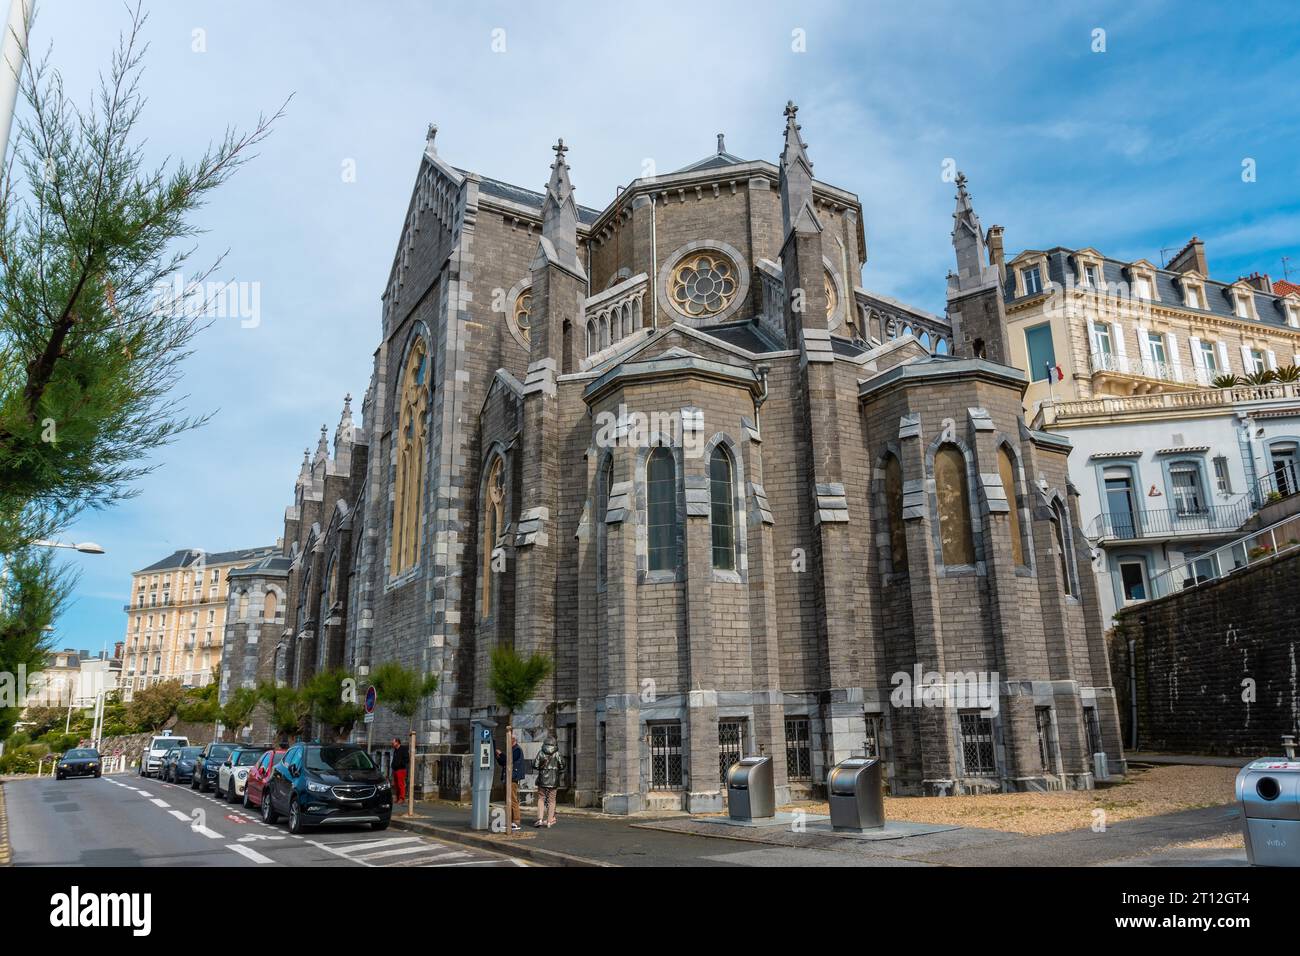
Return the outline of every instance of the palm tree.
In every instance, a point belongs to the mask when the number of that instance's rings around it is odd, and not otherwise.
[[[535,697],[537,689],[553,670],[553,663],[549,657],[537,653],[524,660],[511,646],[499,645],[492,651],[490,665],[489,688],[494,694],[497,704],[506,711],[505,756],[505,797],[507,816],[509,816],[511,789],[513,782],[513,730],[511,724],[514,711]],[[507,834],[511,832],[507,826]]]
[[[1212,381],[1212,386],[1217,389],[1235,388],[1241,384],[1241,380],[1235,375],[1231,374],[1223,374],[1215,377]]]
[[[1281,367],[1275,371],[1275,381],[1282,383],[1293,383],[1300,382],[1300,366],[1292,365]]]
[[[408,721],[408,737],[414,737],[414,718],[424,700],[436,693],[440,682],[438,674],[422,675],[417,671],[405,668],[393,660],[377,667],[372,676],[372,682],[385,706],[394,713]],[[407,789],[408,814],[413,813],[414,793],[414,780],[413,775]]]
[[[1244,384],[1250,386],[1259,386],[1271,384],[1276,380],[1276,372],[1271,369],[1262,369],[1253,372],[1244,379]]]

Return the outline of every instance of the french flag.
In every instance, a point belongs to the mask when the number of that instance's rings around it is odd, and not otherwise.
[[[1062,381],[1064,377],[1064,373],[1062,368],[1059,364],[1045,363],[1045,367],[1048,373],[1048,381],[1054,383]]]

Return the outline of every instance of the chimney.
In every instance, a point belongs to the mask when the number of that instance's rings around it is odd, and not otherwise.
[[[1256,272],[1245,278],[1245,281],[1255,289],[1264,293],[1273,294],[1273,289],[1271,280],[1268,275]]]
[[[1184,273],[1191,271],[1195,271],[1208,278],[1209,274],[1208,266],[1205,254],[1204,243],[1197,236],[1193,236],[1185,246],[1169,261],[1167,268],[1171,271]]]
[[[988,228],[986,243],[991,263],[998,268],[1000,281],[1005,282],[1006,276],[1004,246],[1004,227],[997,225],[993,225]]]

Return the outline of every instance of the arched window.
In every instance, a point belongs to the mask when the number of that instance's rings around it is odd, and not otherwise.
[[[589,355],[597,350],[595,325],[594,320],[589,320],[586,325],[586,354]]]
[[[968,565],[976,562],[971,520],[966,463],[963,453],[955,445],[942,445],[934,457],[934,476],[936,488],[942,561],[946,565]]]
[[[657,446],[649,455],[646,467],[647,497],[648,504],[647,515],[649,538],[648,549],[649,571],[675,570],[678,564],[678,519],[676,495],[676,467],[671,449]]]
[[[1013,562],[1017,565],[1025,565],[1024,551],[1019,509],[1017,502],[1018,489],[1015,462],[1006,446],[1001,445],[998,452],[998,463],[1001,480],[1009,507],[1009,529],[1011,537]]]
[[[247,591],[241,591],[239,596],[238,605],[237,616],[239,620],[243,620],[247,618],[248,613],[249,599]]]
[[[903,521],[903,482],[901,464],[895,455],[891,454],[886,457],[885,468],[885,490],[892,570],[896,573],[905,573],[909,570],[905,528]]]
[[[731,459],[726,449],[719,444],[713,450],[710,461],[710,490],[711,512],[712,566],[718,570],[735,570],[735,539],[733,493],[733,472]]]
[[[946,339],[940,338],[938,341],[935,351],[935,355],[948,355],[948,344]]]
[[[608,579],[608,552],[606,522],[608,514],[609,500],[614,478],[613,456],[607,456],[603,462],[598,477],[597,495],[598,511],[598,523],[596,531],[597,551],[597,587],[604,587]]]
[[[496,456],[491,466],[485,488],[485,499],[483,503],[483,536],[481,556],[481,585],[480,618],[490,617],[493,611],[492,600],[493,593],[492,582],[495,545],[504,525],[504,473],[503,460]]]
[[[928,331],[922,331],[919,338],[919,343],[928,350],[930,349],[930,336]]]
[[[1073,595],[1074,591],[1070,572],[1069,543],[1072,538],[1064,511],[1059,501],[1055,501],[1052,506],[1051,522],[1052,526],[1054,549],[1057,553],[1063,592],[1067,595]]]
[[[267,591],[264,598],[263,617],[268,620],[274,620],[278,609],[278,594],[273,591]]]
[[[599,348],[606,348],[610,343],[610,337],[609,316],[607,312],[599,317]]]
[[[398,414],[396,488],[393,512],[393,528],[390,573],[395,574],[415,566],[420,561],[420,536],[427,441],[428,375],[428,360],[423,340],[417,340],[410,350],[398,396]]]

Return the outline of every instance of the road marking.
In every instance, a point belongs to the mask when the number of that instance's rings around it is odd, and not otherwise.
[[[258,864],[266,864],[275,862],[271,859],[246,846],[237,843],[227,845],[227,849],[234,851]]]
[[[335,845],[339,847],[342,852],[351,853],[363,850],[377,849],[381,847],[401,844],[420,843],[420,837],[410,838],[391,838],[372,841],[350,842],[343,842]]]
[[[169,811],[172,816],[184,822],[189,822],[190,818],[186,813],[178,810]]]
[[[401,848],[366,854],[358,858],[368,860],[372,860],[416,853],[426,853],[440,848],[420,845],[418,846]],[[470,857],[469,853],[462,851],[455,851],[450,853],[437,855],[430,859],[445,859]]]
[[[362,859],[356,859],[345,853],[339,851],[328,844],[321,843],[317,841],[308,840],[306,842],[331,854],[358,864],[364,866],[373,868],[374,864],[371,864]]]
[[[157,806],[161,808],[169,808],[170,804],[166,801],[159,798],[151,798],[151,802]]]
[[[191,827],[195,832],[211,839],[223,839],[221,834],[203,825],[196,824]]]

